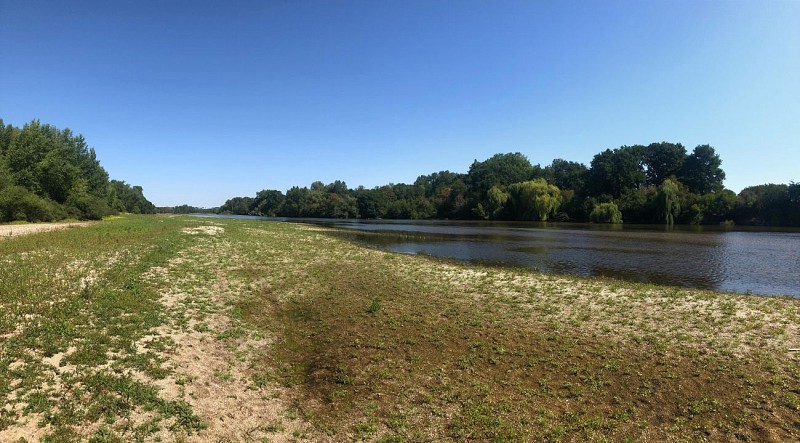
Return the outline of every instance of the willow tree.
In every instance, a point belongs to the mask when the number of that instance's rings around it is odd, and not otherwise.
[[[680,212],[680,203],[679,199],[680,193],[680,189],[677,182],[668,178],[663,181],[658,190],[658,202],[666,224],[670,225],[674,224],[675,220],[678,216]]]
[[[487,216],[493,219],[501,218],[502,214],[509,199],[509,194],[499,186],[493,186],[487,193]]]
[[[594,223],[602,223],[619,224],[623,223],[622,214],[617,205],[612,202],[595,204],[589,216],[590,221]]]
[[[547,221],[550,216],[555,215],[561,202],[561,194],[559,188],[553,185],[549,185],[543,178],[511,184],[508,188],[508,192],[512,206],[511,211],[513,217],[518,220],[532,220]]]

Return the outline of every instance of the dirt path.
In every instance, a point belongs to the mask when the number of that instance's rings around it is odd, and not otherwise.
[[[0,225],[0,239],[40,232],[52,231],[61,229],[81,227],[89,226],[93,222],[63,222],[61,223],[47,223],[25,224]]]

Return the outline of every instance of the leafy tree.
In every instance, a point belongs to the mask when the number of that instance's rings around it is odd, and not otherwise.
[[[342,195],[334,193],[329,196],[328,202],[329,208],[325,213],[325,217],[340,218],[357,218],[359,215],[357,202],[356,198],[350,195]]]
[[[155,206],[144,197],[142,186],[132,186],[122,181],[112,180],[109,184],[109,193],[113,195],[111,207],[123,212],[138,214],[154,214],[156,210]],[[80,191],[83,193],[88,193],[89,186],[88,183],[83,185],[85,190]]]
[[[602,223],[619,224],[623,223],[622,214],[616,204],[612,202],[607,202],[605,203],[599,203],[595,205],[591,212],[589,217],[592,222],[597,223]]]
[[[585,185],[586,175],[588,170],[584,164],[560,159],[555,159],[550,165],[544,168],[544,178],[550,183],[562,190],[570,189],[582,194]]]
[[[511,212],[513,217],[518,220],[532,220],[547,221],[550,216],[555,215],[561,201],[560,190],[555,186],[547,184],[546,180],[541,179],[511,184],[508,188],[508,193],[510,197],[511,205]]]
[[[308,188],[302,188],[295,186],[286,191],[286,197],[281,214],[279,215],[290,217],[301,217],[305,216],[305,207],[307,203],[307,199],[309,192]]]
[[[733,191],[727,190],[722,190],[721,192],[704,194],[705,195],[689,194],[688,208],[683,221],[693,224],[715,224],[733,219],[737,196]]]
[[[494,186],[487,192],[487,201],[488,205],[486,209],[488,218],[497,219],[502,218],[506,204],[510,198],[510,194],[498,186]]]
[[[647,185],[658,185],[671,176],[678,176],[687,157],[686,149],[681,143],[676,144],[665,142],[649,144],[644,151],[645,176]]]
[[[798,211],[798,205],[793,200],[796,196],[796,183],[791,185],[784,184],[768,184],[749,187],[742,190],[738,195],[735,212],[737,224],[744,224],[782,226],[800,226],[800,219],[796,218]]]
[[[497,185],[504,186],[532,179],[535,170],[528,159],[522,153],[518,153],[497,154],[482,162],[474,161],[470,167],[467,176],[467,182],[471,190],[475,195],[484,196],[490,188]]]
[[[368,189],[362,187],[355,191],[356,204],[358,211],[361,217],[365,218],[374,219],[385,217],[390,203],[389,197],[386,192],[380,188]]]
[[[592,197],[607,194],[617,199],[627,189],[638,189],[646,183],[642,159],[643,146],[636,146],[624,146],[615,150],[607,149],[594,157],[587,175],[587,191]]]
[[[666,179],[658,188],[658,199],[660,210],[663,215],[665,223],[669,225],[673,225],[676,219],[680,214],[680,193],[679,184],[670,179]]]
[[[284,203],[286,199],[282,192],[275,190],[262,190],[257,193],[255,198],[252,202],[250,212],[259,215],[274,217],[281,212]]]
[[[432,199],[436,212],[438,218],[447,219],[457,219],[470,218],[471,207],[468,187],[463,180],[457,180],[444,187],[440,187]]]
[[[623,193],[615,202],[627,223],[653,223],[659,220],[657,214],[659,213],[657,200],[658,188],[654,185],[641,188],[633,189],[627,189]]]
[[[698,194],[706,194],[712,192],[717,192],[722,190],[722,183],[725,178],[725,174],[721,167],[721,160],[718,154],[716,154],[714,148],[708,145],[700,145],[695,147],[691,155],[687,157],[681,169],[679,176],[680,181],[686,185],[689,191]]]
[[[0,208],[8,216],[18,219],[54,220],[68,216],[85,219],[96,219],[119,210],[127,210],[129,206],[136,206],[136,212],[152,213],[156,208],[144,198],[140,187],[118,189],[110,183],[108,175],[97,159],[94,149],[90,148],[82,135],[76,135],[68,128],[62,129],[34,120],[20,128],[6,125],[0,120],[0,189],[15,185],[22,189],[9,190],[6,195],[14,195],[19,201],[15,203],[5,199],[6,208]],[[127,194],[132,194],[135,201],[129,202]],[[42,212],[50,210],[50,215]]]
[[[441,171],[426,175],[421,175],[415,180],[414,185],[416,188],[421,189],[424,196],[430,198],[440,195],[444,190],[453,188],[463,186],[467,174],[455,173],[448,171]]]
[[[328,192],[341,195],[344,195],[348,193],[348,187],[344,181],[337,180],[330,184],[326,187]]]
[[[249,215],[251,210],[252,202],[253,204],[254,199],[250,197],[235,197],[226,201],[220,208],[220,212],[223,213],[238,215]]]
[[[387,217],[395,219],[423,219],[432,218],[435,214],[435,209],[429,200],[420,197],[416,197],[411,199],[400,199],[396,200],[390,204],[387,213]]]

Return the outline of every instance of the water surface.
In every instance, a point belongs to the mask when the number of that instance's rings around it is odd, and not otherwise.
[[[466,261],[525,267],[542,271],[584,276],[602,276],[634,281],[733,292],[800,297],[800,230],[784,229],[780,230],[685,226],[670,228],[653,225],[596,225],[590,224],[427,221],[297,219],[233,216],[239,218],[308,222],[340,228],[340,235],[370,246],[401,253],[430,255]]]
[[[350,231],[347,236],[369,245],[400,253],[422,254],[468,261],[528,267],[546,272],[565,273],[580,276],[602,276],[634,281],[745,293],[800,296],[800,231],[735,230],[712,227],[680,227],[669,229],[662,226],[603,226],[584,224],[516,224],[434,221],[318,221]]]

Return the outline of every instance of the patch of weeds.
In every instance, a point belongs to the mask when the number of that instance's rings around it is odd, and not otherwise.
[[[367,439],[377,433],[378,429],[376,425],[371,421],[365,421],[357,424],[353,426],[353,430],[355,439],[363,441]]]
[[[379,301],[374,299],[369,304],[366,309],[366,312],[373,314],[377,313],[381,308],[381,305]]]

